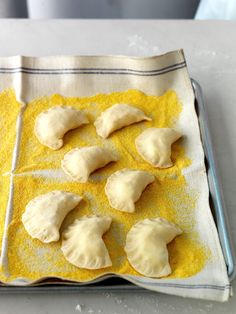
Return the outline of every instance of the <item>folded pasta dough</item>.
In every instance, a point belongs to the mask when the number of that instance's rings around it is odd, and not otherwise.
[[[149,163],[154,167],[165,168],[171,167],[173,164],[171,160],[171,145],[176,141],[182,136],[179,132],[171,128],[149,128],[144,131],[136,138],[135,142],[137,150],[144,160],[145,160]]]
[[[63,232],[61,249],[67,261],[77,267],[89,269],[98,269],[108,267],[112,265],[112,263],[108,251],[102,238],[102,236],[110,227],[112,220],[110,216],[104,216],[93,215],[89,216],[85,216],[77,220],[71,225]]]
[[[137,170],[126,169],[122,169],[112,174],[108,179],[105,188],[105,192],[108,198],[109,202],[112,207],[121,211],[129,212],[131,213],[135,211],[135,203],[140,197],[144,189],[151,183],[155,180],[154,176],[145,171]]]
[[[107,138],[111,133],[119,129],[129,125],[135,123],[139,122],[143,120],[147,120],[149,121],[152,119],[148,117],[141,110],[130,105],[124,104],[116,104],[104,111],[96,120],[94,124],[95,125],[97,134],[103,138]]]
[[[75,108],[68,106],[56,106],[42,112],[36,117],[34,130],[35,134],[38,139],[40,143],[54,150],[60,149],[63,145],[63,137],[65,133],[72,129],[78,128],[80,126],[89,122],[84,112],[80,110],[76,110]]]
[[[67,174],[73,179],[80,182],[87,182],[89,178],[90,174],[96,170],[105,166],[112,161],[117,160],[111,152],[107,149],[101,147],[95,146],[90,146],[88,147],[76,148],[72,150],[65,154],[64,158],[61,163],[62,168],[66,174]]]
[[[42,242],[47,243],[60,240],[59,230],[62,223],[67,213],[76,207],[82,199],[82,197],[78,195],[73,193],[56,190],[36,197],[29,202],[26,207],[25,211],[22,216],[22,221],[26,230],[32,238],[36,238]]]
[[[125,249],[126,254],[129,261],[133,268],[137,271],[145,276],[150,277],[161,277],[169,275],[171,271],[168,258],[169,258],[167,244],[171,242],[176,236],[182,233],[181,229],[176,225],[163,218],[154,218],[152,219],[145,219],[139,222],[133,226],[130,230],[127,235]]]

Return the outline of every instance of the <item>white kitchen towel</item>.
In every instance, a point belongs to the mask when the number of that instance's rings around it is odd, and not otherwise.
[[[129,89],[138,89],[149,95],[161,95],[170,88],[176,92],[183,106],[180,118],[175,124],[190,140],[186,142],[186,152],[192,163],[184,172],[185,178],[190,188],[197,190],[198,196],[195,207],[195,217],[196,223],[195,230],[201,239],[210,249],[212,257],[202,270],[196,275],[183,279],[152,279],[139,276],[121,275],[133,283],[151,290],[187,297],[226,301],[232,292],[231,286],[227,275],[227,271],[216,228],[209,205],[209,192],[204,162],[204,154],[200,137],[198,122],[194,107],[194,95],[187,69],[183,51],[179,50],[164,55],[145,58],[139,58],[120,56],[107,56],[47,57],[38,58],[18,56],[0,59],[0,89],[14,88],[18,100],[25,104],[38,97],[58,93],[65,96],[76,97],[90,96],[99,93],[110,93],[116,91],[125,91]],[[11,183],[5,223],[5,231],[2,243],[2,253],[1,258],[3,265],[7,263],[7,252],[11,244],[7,238],[7,228],[11,220],[13,207],[11,198],[14,190],[14,166],[17,161],[19,135],[17,135],[11,171]],[[18,121],[17,129],[20,133],[21,112]]]

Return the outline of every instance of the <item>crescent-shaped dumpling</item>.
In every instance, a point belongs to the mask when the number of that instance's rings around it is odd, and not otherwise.
[[[64,231],[62,237],[62,244],[61,249],[67,261],[72,264],[80,268],[93,269],[98,269],[108,267],[112,265],[112,263],[108,251],[102,238],[103,234],[109,229],[112,221],[111,217],[107,216],[101,216],[94,215],[90,216],[85,216],[78,220],[77,220]]]
[[[111,152],[107,149],[96,146],[91,146],[89,147],[76,148],[72,150],[65,154],[64,158],[61,163],[62,168],[66,174],[67,174],[73,179],[80,182],[87,182],[89,177],[91,173],[98,169],[103,167],[112,161],[117,160]]]
[[[42,242],[47,243],[60,240],[59,230],[62,223],[65,217],[71,210],[75,208],[82,199],[80,196],[73,193],[56,190],[45,194],[37,196],[28,203],[26,207],[25,211],[22,216],[22,221],[26,230],[32,238],[36,238]]]
[[[145,171],[138,170],[122,169],[112,174],[108,179],[105,188],[105,192],[108,198],[110,205],[114,208],[118,210],[127,212],[132,213],[135,211],[135,203],[140,197],[144,189],[151,183],[155,180],[154,176]]]
[[[87,118],[84,112],[80,110],[76,110],[75,108],[68,106],[55,106],[41,113],[36,117],[34,130],[35,134],[38,139],[40,143],[54,150],[60,149],[63,145],[63,137],[65,133],[72,129],[74,129],[84,124],[89,123]]]
[[[150,277],[155,277],[157,278],[169,275],[171,273],[171,269],[169,263],[169,256],[167,246],[176,236],[182,233],[181,229],[176,225],[162,218],[156,218],[152,219],[145,219],[139,222],[133,226],[130,230],[127,235],[125,249],[126,254],[129,261],[132,266],[136,271],[145,276]]]
[[[103,138],[107,138],[111,133],[119,129],[129,125],[135,123],[139,122],[143,120],[148,120],[149,122],[152,118],[147,117],[141,110],[132,106],[125,104],[116,104],[106,110],[98,117],[94,123],[96,130],[97,134]]]
[[[171,128],[149,128],[144,131],[136,138],[135,142],[137,150],[144,160],[151,164],[154,167],[163,168],[167,168],[172,166],[173,164],[171,160],[171,145],[176,141],[182,136],[179,132]]]

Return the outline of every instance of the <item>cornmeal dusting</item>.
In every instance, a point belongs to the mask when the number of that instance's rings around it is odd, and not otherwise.
[[[127,275],[140,275],[129,264],[124,251],[124,246],[127,233],[136,222],[146,218],[162,217],[178,224],[184,232],[168,245],[171,266],[173,271],[169,278],[183,278],[192,276],[200,271],[206,263],[209,255],[208,249],[201,243],[194,230],[195,222],[194,217],[195,205],[197,196],[195,192],[190,190],[181,171],[191,164],[184,151],[184,140],[181,139],[172,145],[172,159],[175,165],[168,169],[154,169],[140,157],[136,150],[134,140],[146,127],[173,127],[181,112],[182,107],[175,92],[170,90],[160,97],[147,95],[135,89],[123,92],[117,92],[109,94],[99,94],[95,96],[83,98],[68,98],[58,95],[37,99],[28,104],[23,116],[23,126],[18,164],[14,178],[14,210],[12,220],[8,230],[8,269],[10,276],[3,279],[8,282],[20,277],[35,280],[45,277],[52,276],[81,282],[88,281],[105,274],[112,273]],[[103,237],[111,258],[113,265],[109,268],[97,270],[87,270],[77,268],[66,261],[60,249],[60,242],[44,244],[37,240],[33,239],[27,234],[21,221],[21,217],[27,203],[36,196],[55,189],[73,192],[83,196],[83,200],[66,218],[62,226],[61,231],[75,219],[88,214],[110,215],[113,220],[110,230]],[[64,145],[59,151],[53,151],[39,143],[33,132],[35,118],[41,112],[53,106],[62,104],[72,106],[76,108],[85,110],[91,123],[69,132],[64,136]],[[136,210],[134,214],[124,213],[111,208],[104,191],[104,186],[109,175],[122,168],[138,169],[145,170],[155,175],[156,180],[146,188],[140,199],[136,204]],[[97,145],[109,148],[115,151],[119,160],[92,174],[88,183],[73,182],[66,178],[60,168],[60,163],[65,153],[73,148],[88,145]],[[93,122],[100,113],[115,103],[131,104],[143,110],[145,114],[153,119],[128,126],[111,134],[107,140],[102,139],[96,134]],[[39,170],[50,170],[58,175],[48,176],[39,175]]]
[[[8,200],[9,190],[9,175],[5,176],[6,171],[8,173],[11,171],[12,161],[11,155],[12,157],[15,142],[16,134],[16,120],[18,115],[20,111],[21,105],[16,99],[14,91],[12,89],[8,89],[0,93],[0,255],[1,253],[1,247],[4,228],[6,208]]]
[[[5,219],[6,209],[8,201],[9,191],[9,186],[10,180],[9,176],[2,176],[1,174],[0,179],[0,254],[1,256],[1,251],[2,241],[4,230]]]

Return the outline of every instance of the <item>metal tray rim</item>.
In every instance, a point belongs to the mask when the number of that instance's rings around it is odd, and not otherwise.
[[[215,213],[215,221],[217,228],[220,241],[224,256],[225,262],[227,266],[227,271],[230,282],[235,278],[236,274],[235,266],[236,262],[234,249],[233,242],[231,237],[229,221],[226,207],[223,194],[223,191],[219,177],[217,163],[215,157],[210,130],[209,129],[209,122],[207,113],[204,102],[202,89],[199,83],[195,80],[191,79],[192,84],[199,111],[198,118],[201,135],[205,156],[207,160],[208,164],[207,175],[210,195],[212,199],[214,205]]]

